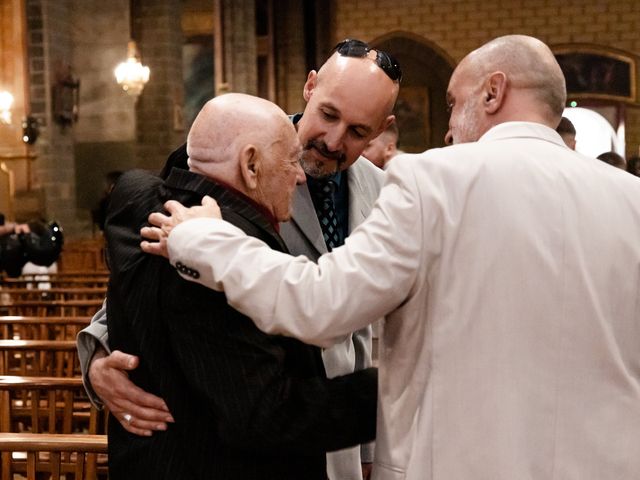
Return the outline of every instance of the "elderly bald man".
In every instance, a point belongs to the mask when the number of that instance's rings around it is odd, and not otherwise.
[[[164,399],[175,420],[165,431],[150,436],[138,436],[123,428],[123,411],[113,411],[109,427],[109,463],[111,480],[148,478],[161,479],[326,479],[326,452],[374,439],[377,375],[374,368],[328,381],[324,371],[320,349],[292,339],[261,333],[250,320],[228,306],[224,295],[183,280],[178,272],[197,279],[197,272],[185,265],[178,265],[177,271],[163,259],[144,254],[139,248],[139,230],[146,222],[147,216],[170,198],[194,206],[206,195],[215,198],[222,208],[223,217],[251,236],[258,238],[277,251],[288,251],[278,233],[278,222],[289,219],[291,198],[297,183],[305,180],[299,161],[301,146],[292,123],[282,110],[266,100],[239,94],[228,94],[209,101],[198,115],[188,136],[189,171],[174,168],[164,182],[158,177],[142,171],[126,172],[114,188],[106,222],[106,235],[111,276],[107,302],[109,338],[112,348],[141,357],[140,366],[129,374],[138,386]]]
[[[198,283],[224,290],[230,303],[253,319],[264,332],[287,334],[325,347],[342,333],[358,328],[377,316],[386,315],[381,337],[378,424],[373,478],[377,480],[522,479],[636,479],[640,471],[640,310],[640,243],[631,240],[640,238],[640,180],[566,148],[556,130],[565,102],[564,77],[550,49],[536,38],[514,35],[495,39],[466,56],[454,71],[447,93],[451,114],[447,139],[453,146],[405,156],[390,165],[388,179],[370,216],[351,236],[346,245],[320,258],[318,264],[272,251],[224,221],[200,218],[187,221],[173,229],[167,242],[172,263],[180,262],[199,272]],[[168,231],[177,221],[156,213],[153,220]],[[180,219],[199,214],[175,205]],[[145,244],[148,250],[161,251],[157,246]]]

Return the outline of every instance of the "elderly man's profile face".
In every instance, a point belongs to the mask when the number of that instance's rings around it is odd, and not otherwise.
[[[280,129],[273,142],[265,151],[265,168],[259,178],[258,193],[257,201],[265,206],[279,222],[289,221],[291,214],[292,199],[296,184],[305,182],[305,176],[300,164],[301,146],[293,126],[288,121],[287,128]]]
[[[475,142],[483,135],[486,130],[482,125],[482,97],[481,80],[472,76],[467,65],[463,63],[455,70],[451,78],[447,92],[447,104],[450,112],[449,129],[445,137],[445,143],[452,144]]]
[[[336,61],[337,66],[335,75],[331,64],[319,82],[317,75],[310,75],[306,85],[310,88],[307,103],[302,119],[298,122],[298,135],[303,146],[303,154],[302,161],[305,172],[312,177],[322,177],[347,168],[357,159],[370,140],[376,136],[387,117],[398,90],[393,83],[375,63],[366,59],[358,59],[338,57]]]

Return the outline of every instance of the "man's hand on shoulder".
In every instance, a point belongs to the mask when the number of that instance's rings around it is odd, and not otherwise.
[[[168,258],[167,239],[174,227],[187,220],[197,218],[222,218],[220,209],[216,201],[208,196],[203,197],[201,205],[188,208],[176,201],[172,200],[167,201],[164,206],[169,215],[158,212],[151,213],[148,219],[151,226],[142,228],[140,234],[145,239],[141,243],[141,248],[144,252]]]
[[[88,375],[94,390],[109,410],[111,414],[115,416],[124,428],[131,433],[143,436],[151,436],[153,431],[167,430],[167,422],[175,422],[164,400],[139,388],[129,380],[127,371],[136,369],[140,360],[135,356],[126,354],[117,350],[108,355],[103,349],[98,349],[95,354],[90,365]]]

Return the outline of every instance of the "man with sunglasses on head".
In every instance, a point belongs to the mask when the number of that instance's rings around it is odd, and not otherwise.
[[[402,73],[399,64],[387,53],[377,50],[358,40],[345,40],[336,45],[331,56],[319,70],[310,71],[302,93],[307,104],[303,113],[292,116],[303,150],[301,161],[308,183],[298,186],[294,195],[292,220],[282,224],[280,232],[291,254],[304,255],[315,261],[319,256],[342,244],[349,233],[366,218],[380,190],[383,174],[360,155],[369,142],[395,121],[392,112],[398,93]],[[138,358],[118,352],[107,356],[108,349],[104,312],[99,312],[90,327],[80,334],[78,343],[85,382],[94,399],[98,396],[121,419],[127,417],[122,427],[134,433],[145,434],[166,428],[167,408],[162,400],[139,389],[127,379],[126,371],[137,367]],[[347,335],[343,341],[323,351],[323,360],[327,376],[332,378],[371,366],[371,326]],[[327,454],[327,472],[331,480],[358,480],[369,476],[373,453],[371,445],[365,445]]]

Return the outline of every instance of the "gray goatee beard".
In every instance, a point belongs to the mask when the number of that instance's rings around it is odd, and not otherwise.
[[[305,158],[305,152],[303,152],[300,163],[306,175],[319,179],[325,178],[330,176],[341,170],[342,165],[344,164],[346,160],[344,155],[340,155],[339,158],[332,158],[335,162],[335,167],[332,167],[329,171],[326,161]],[[305,149],[305,151],[311,150],[311,148]],[[331,159],[330,156],[327,160]]]

